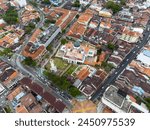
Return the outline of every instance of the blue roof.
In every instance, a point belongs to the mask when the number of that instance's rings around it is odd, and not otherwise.
[[[62,0],[50,0],[52,4],[53,4],[57,6],[61,3],[62,3]]]
[[[132,88],[132,91],[136,92],[141,95],[143,95],[145,92],[141,87],[135,86]]]
[[[148,50],[144,50],[143,53],[145,56],[150,57],[150,51]]]
[[[15,98],[17,100],[18,100],[26,94],[23,92],[19,93]]]

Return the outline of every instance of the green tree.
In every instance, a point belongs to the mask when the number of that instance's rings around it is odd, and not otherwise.
[[[116,47],[114,44],[110,43],[107,45],[107,48],[113,51],[117,48]]]
[[[69,90],[68,90],[70,95],[74,97],[76,97],[80,95],[81,95],[81,93],[76,87],[72,86],[70,86]]]
[[[111,71],[114,67],[114,65],[110,63],[108,63],[104,61],[103,61],[101,65],[101,67],[105,69],[106,73],[107,72]]]
[[[57,21],[52,19],[50,20],[51,19],[46,19],[45,22],[45,24],[51,24],[49,23],[55,24],[56,22]]]
[[[62,90],[67,90],[71,84],[69,84],[71,83],[67,81],[65,77],[61,76],[63,77],[60,77],[54,74],[47,71],[44,71],[44,75],[56,85]]]
[[[97,50],[97,55],[100,55],[102,51],[102,49],[101,48]]]
[[[62,33],[65,33],[67,31],[64,29],[63,28]]]
[[[78,0],[76,0],[73,4],[74,7],[80,7],[80,1]]]
[[[29,3],[34,6],[37,7],[38,5],[35,1],[31,0],[29,2]]]
[[[12,111],[10,107],[11,106],[7,106],[5,108],[4,106],[4,110],[7,112],[5,113],[11,113]]]
[[[27,57],[23,60],[23,64],[33,67],[35,67],[37,65],[36,61],[34,61],[31,57]]]
[[[75,18],[79,19],[77,18],[79,18],[79,14],[77,14]]]
[[[45,4],[51,4],[50,0],[44,0],[40,3]]]
[[[33,23],[29,23],[26,27],[25,25],[25,33],[27,34],[31,34],[32,30],[36,29],[35,28],[35,25]]]
[[[150,98],[145,98],[144,100],[146,101],[146,105],[149,110],[150,110]]]
[[[13,52],[12,54],[12,49],[8,48],[6,48],[2,51],[0,51],[0,56],[12,56]]]
[[[126,5],[126,0],[120,0],[120,4],[122,5]]]
[[[5,19],[3,20],[7,22],[7,24],[11,24],[10,25],[18,23],[19,19],[18,21],[18,14],[14,7],[10,6],[8,10],[6,11],[4,15],[2,15],[2,18]]]
[[[52,52],[53,50],[52,51],[52,46],[50,44],[46,47],[47,51]]]
[[[70,82],[68,81],[67,81],[66,77],[63,76],[61,77],[47,71],[43,71],[45,72],[43,74],[56,85],[58,85],[56,86],[60,88],[60,90],[68,91],[68,93],[74,97],[75,97],[81,94],[80,92],[76,87],[72,86]]]
[[[61,44],[63,44],[63,45],[67,43],[68,41],[65,39],[61,39]]]
[[[112,1],[108,1],[105,6],[107,8],[112,10],[114,14],[120,11],[121,9],[121,4],[118,4]]]
[[[35,19],[36,24],[37,23],[41,20],[40,19],[39,17]]]

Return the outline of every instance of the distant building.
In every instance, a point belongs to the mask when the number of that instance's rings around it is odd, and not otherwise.
[[[32,20],[34,20],[40,17],[39,11],[38,13],[31,5],[27,5],[26,7],[25,5],[25,10],[22,14],[21,19],[24,24],[25,24],[31,21]]]
[[[89,57],[93,57],[97,54],[97,50],[93,47],[87,44],[82,44],[78,41],[74,43],[70,42],[69,42],[66,44],[61,46],[60,50],[58,52],[58,56],[56,53],[56,56],[61,57],[65,60],[66,60],[70,63],[74,63],[75,64],[80,63],[84,63],[86,58]]]
[[[112,85],[111,86],[107,88],[102,98],[102,102],[107,106],[113,110],[114,112],[121,113],[148,113],[149,111],[142,106],[133,101],[129,95],[123,91]]]
[[[4,86],[10,89],[12,86],[13,88],[14,83],[15,85],[19,79],[20,79],[22,75],[16,70],[11,66],[5,62],[4,62],[0,60],[0,66],[1,64],[0,73],[0,92],[1,94],[4,90],[5,92]]]
[[[50,11],[48,16],[46,17],[51,20],[55,20],[56,21],[55,25],[60,27],[62,31],[64,29],[68,26],[68,25],[75,17],[77,13],[76,11],[73,11],[61,8],[52,8]]]
[[[137,56],[137,60],[141,62],[141,63],[147,67],[150,67],[150,50],[144,50]]]
[[[27,5],[27,4],[26,0],[13,0],[18,3],[20,7],[23,7]]]
[[[141,35],[142,34],[136,31],[130,30],[131,29],[124,28],[123,32],[120,38],[122,40],[126,41],[130,43],[136,43],[140,37]]]
[[[50,0],[50,1],[53,5],[58,6],[64,1],[62,0]]]
[[[129,10],[130,9],[124,9],[120,11],[118,15],[119,19],[122,20],[126,21],[133,22],[134,18],[132,14]]]
[[[112,14],[109,10],[105,9],[100,11],[99,10],[99,15],[103,17],[111,17],[112,15]]]
[[[39,37],[42,32],[42,30],[38,29],[37,29],[32,35],[30,39],[29,38],[29,42],[25,47],[22,52],[22,54],[26,57],[31,57],[33,59],[38,59],[46,50],[45,46],[43,45],[38,44]]]

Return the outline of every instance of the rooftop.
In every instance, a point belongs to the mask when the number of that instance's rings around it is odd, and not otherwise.
[[[85,78],[79,87],[79,90],[87,96],[91,96],[99,87],[101,84],[105,79],[107,75],[106,72],[105,72],[102,70],[97,70],[99,71],[94,72],[96,71],[92,72],[93,74],[94,75],[91,74],[87,76],[89,77],[86,77],[86,80]]]
[[[32,43],[31,44],[27,44],[22,53],[25,57],[31,57],[32,59],[36,59],[41,55],[42,55],[45,50],[45,46],[43,46],[43,45],[37,48],[34,52],[30,52],[30,47],[31,49],[33,45],[31,45]]]
[[[81,101],[73,100],[72,102],[73,106],[72,111],[74,113],[96,113],[97,109],[96,111],[96,106],[93,102],[89,100]]]
[[[65,109],[66,105],[59,99],[54,96],[53,97],[53,93],[52,95],[51,92],[46,91],[42,88],[43,87],[38,84],[34,82],[30,79],[26,77],[27,78],[23,78],[20,82],[22,85],[26,85],[27,86],[34,92],[42,97],[51,105],[52,105],[53,108],[54,106],[54,110],[55,108],[57,112],[61,112]]]
[[[122,107],[125,99],[123,96],[118,93],[118,89],[112,86],[108,88],[104,94],[104,97],[115,105],[120,108]]]
[[[22,22],[25,23],[29,22],[30,21],[40,17],[40,14],[30,5],[29,5],[25,6],[25,8],[24,13],[23,11],[21,18],[22,16]]]
[[[86,30],[86,26],[77,22],[75,22],[71,27],[67,34],[67,35],[72,37],[79,38],[83,35]]]
[[[23,92],[23,88],[20,86],[19,86],[15,88],[8,94],[7,98],[8,100],[13,101],[16,96],[22,92]]]
[[[148,50],[144,50],[137,56],[137,60],[141,62],[147,66],[149,66],[150,68],[150,51]]]
[[[56,25],[60,27],[62,29],[66,28],[69,23],[73,20],[77,13],[76,11],[72,11],[61,8],[54,8],[51,10],[53,10],[50,14],[50,16],[54,17],[52,18],[57,18]],[[57,16],[60,15],[60,17]]]
[[[4,83],[3,84],[7,87],[8,87],[12,86],[10,85],[13,84],[14,80],[18,77],[19,77],[19,74],[17,70],[15,70],[10,66],[8,64],[8,67],[6,63],[6,66],[1,70],[0,77],[0,81]]]
[[[78,19],[78,23],[85,25],[87,25],[90,20],[92,19],[93,15],[89,13],[83,13],[83,15],[82,13]]]
[[[71,41],[70,41],[64,45],[62,45],[56,55],[58,57],[68,60],[68,62],[76,63],[81,62],[79,63],[84,63],[85,59],[88,57],[93,57],[91,58],[95,57],[95,56],[97,52],[96,48],[93,46],[92,46],[86,42],[80,43],[74,43]]]
[[[142,65],[139,63],[133,60],[130,64],[131,67],[134,67],[138,69],[141,73],[145,74],[150,77],[150,68]]]
[[[112,85],[105,91],[105,92],[102,99],[102,102],[114,111],[120,113],[128,113],[136,111],[135,112],[139,111],[137,112],[139,113],[148,113],[148,110],[144,108],[140,105],[131,100],[129,95],[120,89],[119,89],[116,87]]]
[[[31,106],[33,103],[34,105],[34,103],[36,100],[34,96],[30,93],[22,97],[20,101],[21,103],[22,104],[27,108]]]
[[[33,43],[37,42],[37,40],[42,31],[43,30],[37,29],[32,35],[29,41],[29,42]]]
[[[28,113],[28,111],[24,105],[20,105],[16,107],[16,113]]]

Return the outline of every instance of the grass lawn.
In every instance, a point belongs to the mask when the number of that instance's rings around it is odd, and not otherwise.
[[[67,62],[59,58],[54,58],[53,61],[54,59],[54,63],[58,69],[63,70],[69,65]]]
[[[71,75],[77,67],[77,65],[71,65],[71,67],[63,74],[66,75]]]

